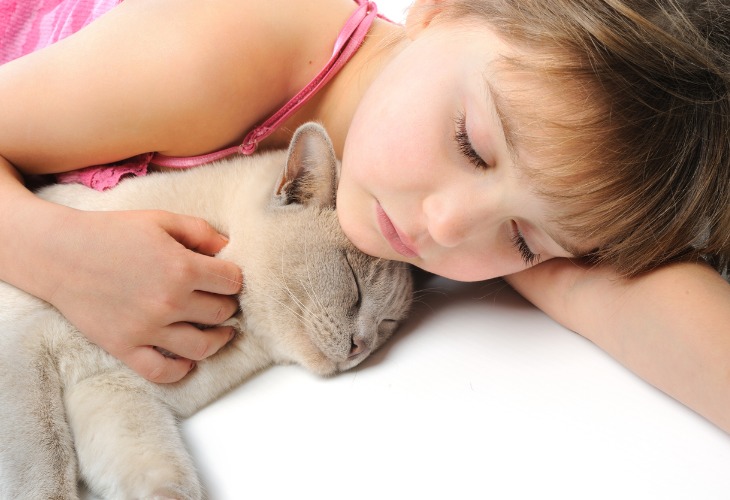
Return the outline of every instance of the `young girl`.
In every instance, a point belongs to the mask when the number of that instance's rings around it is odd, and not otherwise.
[[[718,273],[730,257],[730,109],[727,48],[730,32],[730,8],[724,0],[416,0],[403,27],[375,16],[375,5],[361,0],[288,1],[284,0],[126,0],[77,33],[29,55],[19,56],[66,34],[39,28],[39,21],[12,32],[24,4],[4,1],[7,20],[1,55],[10,61],[0,67],[0,232],[0,278],[54,304],[89,338],[150,380],[172,383],[227,342],[232,332],[224,328],[198,329],[191,324],[217,324],[234,313],[242,278],[234,265],[210,257],[227,241],[203,221],[162,212],[82,213],[39,200],[24,185],[24,179],[51,173],[101,189],[160,166],[190,166],[229,153],[285,146],[297,124],[316,119],[327,127],[343,163],[337,203],[342,228],[357,247],[372,255],[409,262],[430,272],[464,281],[502,276],[545,312],[599,345],[644,378],[730,432],[730,287]],[[160,346],[180,356],[166,359],[150,346]],[[47,17],[79,18],[59,8]],[[92,6],[75,2],[93,18]]]

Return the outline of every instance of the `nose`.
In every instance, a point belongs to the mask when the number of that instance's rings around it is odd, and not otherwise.
[[[442,247],[451,248],[459,246],[467,237],[475,221],[473,207],[470,207],[468,201],[460,197],[450,197],[447,192],[429,197],[425,200],[423,208],[427,221],[428,232],[435,243]]]
[[[367,356],[370,352],[372,348],[372,340],[361,334],[357,334],[352,337],[350,352],[348,356],[348,359]]]

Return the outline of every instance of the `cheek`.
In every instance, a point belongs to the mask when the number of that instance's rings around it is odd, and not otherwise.
[[[434,135],[435,126],[425,127],[415,121],[400,117],[378,121],[369,126],[366,120],[353,124],[348,134],[346,146],[343,155],[343,162],[349,169],[348,174],[355,183],[365,187],[376,196],[391,196],[413,192],[426,175],[431,175],[431,169],[441,156],[441,143]]]
[[[415,98],[412,91],[407,91],[407,84],[401,79],[390,77],[381,77],[370,88],[361,101],[350,125],[343,153],[343,161],[351,164],[351,174],[360,181],[376,185],[389,180],[392,175],[399,175],[402,166],[407,165],[416,154],[422,154],[420,141],[433,127],[433,120],[424,115],[432,112],[433,104],[423,107],[423,101]]]
[[[339,223],[346,237],[360,250],[368,254],[377,256],[377,249],[373,244],[377,235],[373,235],[373,223],[370,216],[372,202],[362,187],[354,183],[351,177],[344,173],[344,169],[338,188],[336,205]]]
[[[401,191],[409,186],[400,179],[408,169],[408,165],[404,161],[399,144],[404,144],[408,139],[404,137],[397,137],[395,133],[389,135],[382,132],[383,128],[379,127],[365,128],[353,127],[348,135],[346,147],[343,153],[343,163],[341,184],[349,191],[366,191],[377,198],[393,190]]]

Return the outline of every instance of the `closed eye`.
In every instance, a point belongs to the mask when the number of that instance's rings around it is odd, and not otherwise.
[[[472,164],[478,169],[486,169],[490,167],[488,163],[484,161],[474,148],[468,134],[466,127],[466,120],[464,114],[459,114],[455,120],[456,129],[454,139],[461,154]]]
[[[378,326],[378,331],[379,335],[384,335],[388,336],[393,334],[397,329],[399,325],[398,321],[390,319],[383,319]]]
[[[355,300],[351,307],[355,310],[359,309],[362,300],[360,286],[357,276],[350,261],[347,253],[345,251],[345,260],[349,268],[353,279]]]
[[[512,239],[512,243],[514,247],[520,254],[524,263],[528,266],[532,266],[540,262],[540,254],[533,253],[528,245],[524,237],[514,221],[513,220],[512,227],[513,232]]]

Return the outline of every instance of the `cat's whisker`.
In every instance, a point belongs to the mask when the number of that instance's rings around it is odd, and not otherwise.
[[[307,276],[309,287],[303,287],[312,302],[316,304],[316,305],[320,311],[325,311],[327,310],[324,306],[320,301],[318,296],[314,291],[315,289],[311,274],[311,268],[309,264],[309,258],[308,241],[305,241],[304,251],[305,255],[305,265],[307,273]],[[312,225],[310,221],[310,226]]]
[[[284,262],[284,254],[282,251],[282,263],[280,271],[281,278],[279,280],[269,279],[273,289],[273,287],[283,290],[292,301],[294,303],[299,306],[301,311],[297,311],[293,308],[279,299],[269,294],[268,295],[294,313],[302,322],[313,330],[317,330],[317,325],[313,322],[312,318],[315,317],[312,313],[306,306],[289,287],[286,282],[286,278]]]
[[[259,295],[263,295],[271,299],[281,306],[285,308],[302,321],[302,323],[312,329],[316,329],[316,326],[309,317],[290,305],[289,303],[280,299],[274,294],[262,289],[258,289],[257,292]],[[302,306],[301,302],[297,299],[287,287],[282,287],[280,281],[271,279],[268,282],[272,284],[271,288],[277,288],[285,291],[287,295],[294,302],[301,306]]]
[[[448,294],[444,289],[440,288],[424,288],[413,292],[412,297],[412,303],[425,306],[429,309],[433,309],[432,301],[428,300],[435,295],[443,296],[447,296]]]
[[[502,280],[490,280],[482,285],[480,288],[487,289],[484,294],[478,297],[475,297],[475,300],[483,300],[489,297],[496,301],[497,299],[497,295],[504,290],[511,287],[506,281]]]
[[[442,288],[426,288],[422,289],[414,290],[413,297],[416,298],[420,298],[435,295],[448,296],[448,292]]]
[[[304,323],[309,323],[309,319],[299,311],[292,307],[287,303],[283,301],[272,295],[268,296],[277,303],[291,312],[297,317]]]
[[[320,309],[319,313],[326,314],[326,311],[322,308],[320,304],[316,303],[316,300],[308,288],[306,283],[301,280],[297,280],[301,288],[305,293],[310,300],[316,307]],[[296,300],[301,304],[302,308],[307,310],[310,314],[315,315],[318,313],[313,311],[310,308],[305,306],[303,302],[298,297],[292,297]]]
[[[208,273],[209,276],[213,276],[227,282],[234,283],[240,287],[244,286],[243,285],[243,280],[233,279],[230,278],[216,273]]]
[[[287,288],[287,292],[289,293],[293,300],[297,301],[303,311],[309,314],[313,318],[322,318],[328,316],[328,309],[322,304],[314,291],[314,286],[311,281],[311,277],[309,277],[310,267],[306,261],[306,255],[305,257],[305,266],[307,271],[309,283],[305,283],[301,278],[297,282],[311,302],[318,310],[314,311],[303,302],[301,298],[297,297],[291,290]]]
[[[286,279],[284,263],[284,253],[282,253],[282,265],[280,270],[282,279],[280,281],[281,288],[286,291],[288,295],[301,309],[304,313],[308,313],[311,317],[315,317],[315,313],[308,308],[302,301],[289,287],[286,282]],[[310,327],[315,325],[310,321]]]

